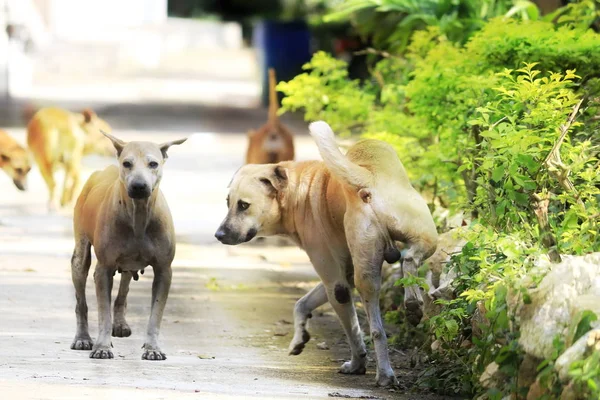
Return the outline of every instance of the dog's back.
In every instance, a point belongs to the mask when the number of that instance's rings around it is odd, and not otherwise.
[[[351,147],[346,154],[346,157],[353,163],[367,169],[373,174],[374,182],[380,182],[384,184],[393,182],[404,187],[411,186],[407,173],[396,152],[389,144],[378,140],[369,139],[365,139],[358,142]]]
[[[78,145],[82,147],[85,133],[79,128],[76,118],[68,111],[57,108],[45,108],[36,112],[28,123],[27,130],[27,139],[28,145],[38,163],[45,163],[52,165],[64,158],[66,153],[72,153]]]
[[[361,140],[349,149],[346,155],[342,154],[337,146],[334,134],[329,125],[323,122],[316,122],[310,125],[311,133],[315,139],[325,163],[332,173],[348,185],[356,190],[356,195],[361,197],[365,203],[370,203],[378,218],[389,232],[391,239],[395,241],[408,242],[418,239],[424,249],[425,257],[429,257],[435,250],[437,239],[437,231],[427,203],[412,186],[405,169],[394,149],[387,143],[373,139]]]
[[[39,109],[32,117],[27,126],[27,139],[29,147],[36,158],[52,164],[73,153],[78,151],[84,154],[112,155],[112,148],[102,136],[101,131],[111,132],[110,126],[89,109],[84,110],[80,113],[73,113],[63,109],[54,107]]]

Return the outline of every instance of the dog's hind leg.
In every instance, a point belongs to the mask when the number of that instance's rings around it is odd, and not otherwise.
[[[49,193],[48,208],[50,210],[56,209],[55,196],[55,191],[56,185],[54,177],[54,172],[51,163],[42,157],[36,157],[36,161],[38,165],[41,174],[46,184]]]
[[[417,285],[413,285],[404,287],[404,303],[406,311],[406,319],[414,326],[418,325],[423,315],[423,306],[424,302],[420,287]],[[417,245],[412,245],[408,250],[402,260],[402,274],[404,278],[410,275],[417,277],[418,275],[418,269],[423,259],[422,254]]]
[[[400,227],[396,226],[389,230],[394,240],[403,241],[407,247],[401,261],[401,265],[402,277],[406,278],[410,275],[417,277],[419,268],[424,261],[434,253],[437,245],[437,234],[434,229],[433,234],[423,235],[419,237],[412,236],[409,240]],[[420,288],[417,284],[404,287],[404,303],[406,311],[406,319],[414,326],[418,325],[423,315],[423,296]],[[414,221],[415,225],[420,221]]]
[[[122,271],[119,289],[117,297],[114,303],[114,312],[112,330],[112,336],[117,337],[129,337],[131,334],[131,330],[126,321],[125,317],[127,306],[127,297],[131,280],[133,276],[131,272]]]
[[[415,214],[410,218],[400,218],[389,217],[386,222],[392,240],[405,243],[406,249],[402,257],[401,266],[402,276],[406,278],[409,274],[417,278],[419,266],[436,251],[437,243],[437,232],[432,218],[426,205],[422,205],[422,213]],[[423,315],[423,297],[420,287],[415,284],[404,288],[404,302],[407,320],[413,325],[417,326]],[[401,212],[401,205],[398,207]]]
[[[344,224],[349,248],[354,266],[354,282],[363,302],[369,322],[371,336],[375,349],[377,364],[376,384],[380,386],[387,386],[397,384],[397,380],[391,367],[389,359],[387,339],[382,320],[379,305],[379,297],[381,285],[381,272],[386,244],[385,238],[381,236],[376,224],[370,223],[375,216],[369,208],[362,206],[359,210],[349,210],[345,217]]]
[[[83,149],[75,149],[72,154],[70,154],[68,159],[65,160],[65,174],[63,190],[60,203],[63,207],[69,204],[72,200],[75,192],[78,188],[79,184],[79,170],[81,162]]]
[[[76,350],[91,350],[93,345],[92,339],[89,334],[88,323],[88,310],[85,291],[86,283],[91,261],[91,243],[82,237],[76,238],[76,243],[71,262],[72,276],[72,280],[74,285],[76,297],[76,308],[75,310],[77,322],[77,328],[74,340],[71,345],[71,349]]]
[[[306,326],[308,319],[312,317],[312,311],[327,302],[327,293],[324,285],[321,281],[317,286],[296,302],[294,310],[294,336],[289,347],[289,355],[299,355],[304,349],[305,345],[310,339],[310,335],[307,330]]]

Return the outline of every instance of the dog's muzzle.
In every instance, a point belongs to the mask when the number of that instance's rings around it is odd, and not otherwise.
[[[129,185],[128,190],[128,194],[130,198],[135,199],[144,199],[150,197],[151,193],[151,189],[146,183],[142,182],[134,182]]]
[[[222,243],[228,245],[235,245],[250,241],[257,235],[257,230],[253,228],[249,230],[246,235],[242,235],[237,232],[233,232],[228,226],[223,225],[216,231],[215,235],[216,239]]]

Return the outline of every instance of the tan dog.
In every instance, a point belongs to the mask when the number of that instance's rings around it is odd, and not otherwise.
[[[269,111],[267,123],[257,130],[251,130],[248,134],[249,143],[246,158],[246,164],[258,164],[275,163],[283,161],[290,161],[294,159],[294,150],[293,135],[280,121],[277,114],[278,110],[278,101],[276,89],[276,82],[275,71],[269,68]]]
[[[175,236],[172,218],[165,199],[159,188],[163,166],[170,146],[183,143],[185,139],[159,145],[147,142],[124,142],[107,134],[117,151],[120,167],[111,166],[102,171],[95,172],[86,183],[76,203],[74,218],[75,247],[72,259],[72,278],[76,293],[77,332],[71,348],[75,350],[92,350],[90,357],[102,359],[113,358],[111,336],[128,337],[131,331],[125,319],[127,294],[132,277],[137,281],[138,273],[149,265],[154,269],[151,314],[147,330],[142,359],[153,360],[163,360],[167,358],[158,345],[159,330],[170,287],[172,274],[171,265],[175,252]],[[94,273],[99,317],[99,334],[95,346],[89,336],[85,287],[91,262],[91,245],[98,260]],[[111,322],[111,292],[114,274],[118,271],[122,273],[118,295],[114,304],[114,322]]]
[[[79,189],[81,161],[82,157],[89,154],[112,155],[114,151],[107,140],[102,136],[101,131],[110,132],[110,126],[92,111],[87,109],[80,113],[74,113],[58,108],[43,108],[36,112],[27,126],[27,142],[49,190],[49,209],[55,208],[55,183],[54,174],[59,167],[65,167],[65,175],[64,186],[59,204],[63,207],[72,202],[75,192]]]
[[[22,191],[26,190],[27,186],[27,175],[31,169],[31,164],[28,152],[14,139],[5,131],[0,130],[0,168],[12,179],[15,186]]]
[[[436,250],[437,233],[433,220],[425,201],[411,186],[405,170],[394,150],[386,143],[374,140],[363,140],[351,147],[345,157],[339,150],[331,128],[324,122],[315,122],[309,126],[325,162],[285,162],[273,165],[246,165],[236,173],[230,185],[228,200],[228,213],[215,235],[222,243],[233,245],[248,241],[256,236],[287,235],[306,251],[322,282],[296,303],[294,312],[295,334],[290,345],[290,354],[299,355],[310,338],[305,326],[314,309],[329,301],[339,317],[350,343],[352,359],[342,365],[340,372],[347,374],[365,374],[366,350],[351,295],[352,287],[357,288],[366,310],[377,359],[377,385],[386,386],[397,382],[389,361],[386,336],[379,309],[382,261],[395,262],[401,258],[394,241],[402,241],[408,247],[403,262],[404,274],[417,275],[417,267]],[[415,320],[421,318],[423,299],[417,286],[405,288],[405,301],[407,312]]]

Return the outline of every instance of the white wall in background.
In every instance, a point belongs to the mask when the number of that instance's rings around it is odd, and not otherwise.
[[[135,27],[147,24],[159,24],[165,22],[167,18],[167,0],[34,0],[44,5],[40,8],[45,13],[44,17],[50,31],[56,38],[82,41],[111,39],[111,33],[118,33],[121,29]]]

